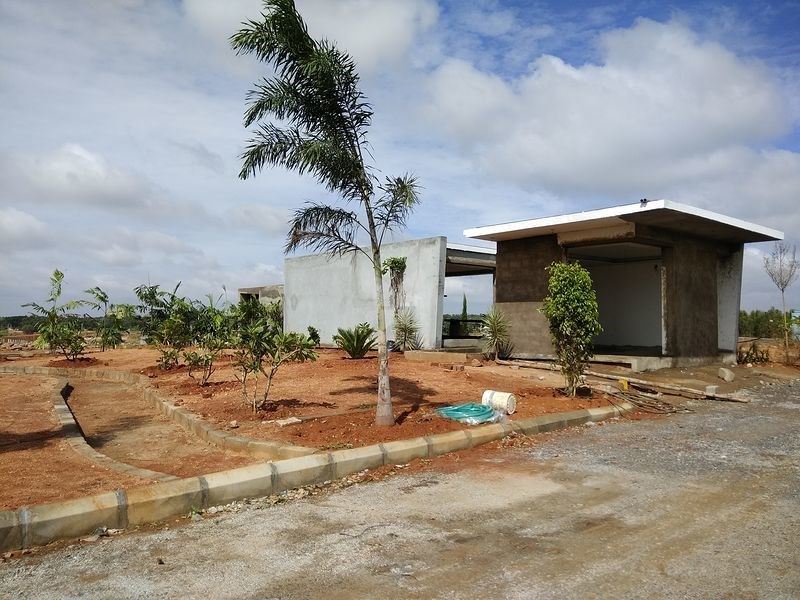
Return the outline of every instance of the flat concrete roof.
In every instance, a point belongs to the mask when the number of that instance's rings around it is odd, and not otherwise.
[[[460,276],[490,274],[494,273],[496,266],[496,249],[471,245],[457,244],[448,242],[446,245],[446,261],[445,276]]]
[[[784,236],[783,232],[710,211],[668,200],[660,199],[588,211],[473,228],[465,230],[464,235],[469,238],[498,241],[532,237],[613,226],[630,222],[717,240],[740,243],[782,240]]]

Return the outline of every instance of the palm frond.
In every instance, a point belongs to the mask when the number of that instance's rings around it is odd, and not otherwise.
[[[376,221],[376,227],[379,231],[379,240],[382,241],[386,231],[401,229],[405,227],[409,215],[419,201],[419,187],[416,177],[409,174],[393,178],[387,177],[385,182],[378,187],[383,193],[376,201],[374,207],[374,213]]]
[[[354,212],[321,204],[310,203],[296,211],[290,223],[290,230],[285,247],[285,253],[290,252],[302,247],[335,255],[341,255],[351,252],[360,251],[370,258],[368,254],[356,244],[356,237],[358,230],[363,228]]]

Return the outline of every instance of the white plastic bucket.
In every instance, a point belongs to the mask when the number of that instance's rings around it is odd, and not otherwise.
[[[517,399],[513,393],[496,391],[494,390],[487,390],[483,392],[481,404],[490,406],[494,409],[510,415],[515,412]]]

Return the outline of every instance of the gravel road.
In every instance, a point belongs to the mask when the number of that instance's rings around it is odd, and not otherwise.
[[[96,543],[25,556],[0,563],[0,598],[394,598],[636,598],[800,598],[800,384],[771,386],[751,393],[751,404],[694,402],[694,413],[659,419],[590,426],[550,436],[534,446],[467,456],[453,472],[429,471],[404,475],[267,508],[248,507],[181,527],[102,539]]]

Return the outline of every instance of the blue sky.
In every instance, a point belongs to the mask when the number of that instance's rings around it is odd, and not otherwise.
[[[799,241],[800,210],[800,3],[741,4],[636,2],[614,4],[432,0],[299,0],[312,32],[332,39],[355,56],[376,114],[371,139],[377,168],[387,174],[414,171],[423,185],[423,202],[402,237],[440,235],[464,244],[463,228],[661,197],[688,203],[784,230],[790,242]],[[189,295],[281,281],[286,220],[291,211],[306,200],[328,200],[312,180],[276,169],[244,182],[238,180],[239,154],[248,135],[241,123],[246,90],[267,68],[231,52],[226,41],[243,19],[258,15],[259,0],[110,1],[38,2],[0,0],[0,275],[0,314],[20,314],[20,303],[45,297],[48,273],[57,267],[66,272],[68,297],[97,284],[107,289],[116,302],[132,301],[132,287],[148,281],[169,286],[180,280]],[[767,245],[752,245],[746,253],[743,307],[770,307],[780,298],[760,267]],[[491,296],[487,279],[450,279],[446,309],[459,310],[462,291],[476,310],[486,308]],[[800,284],[790,290],[790,303],[800,306]]]

